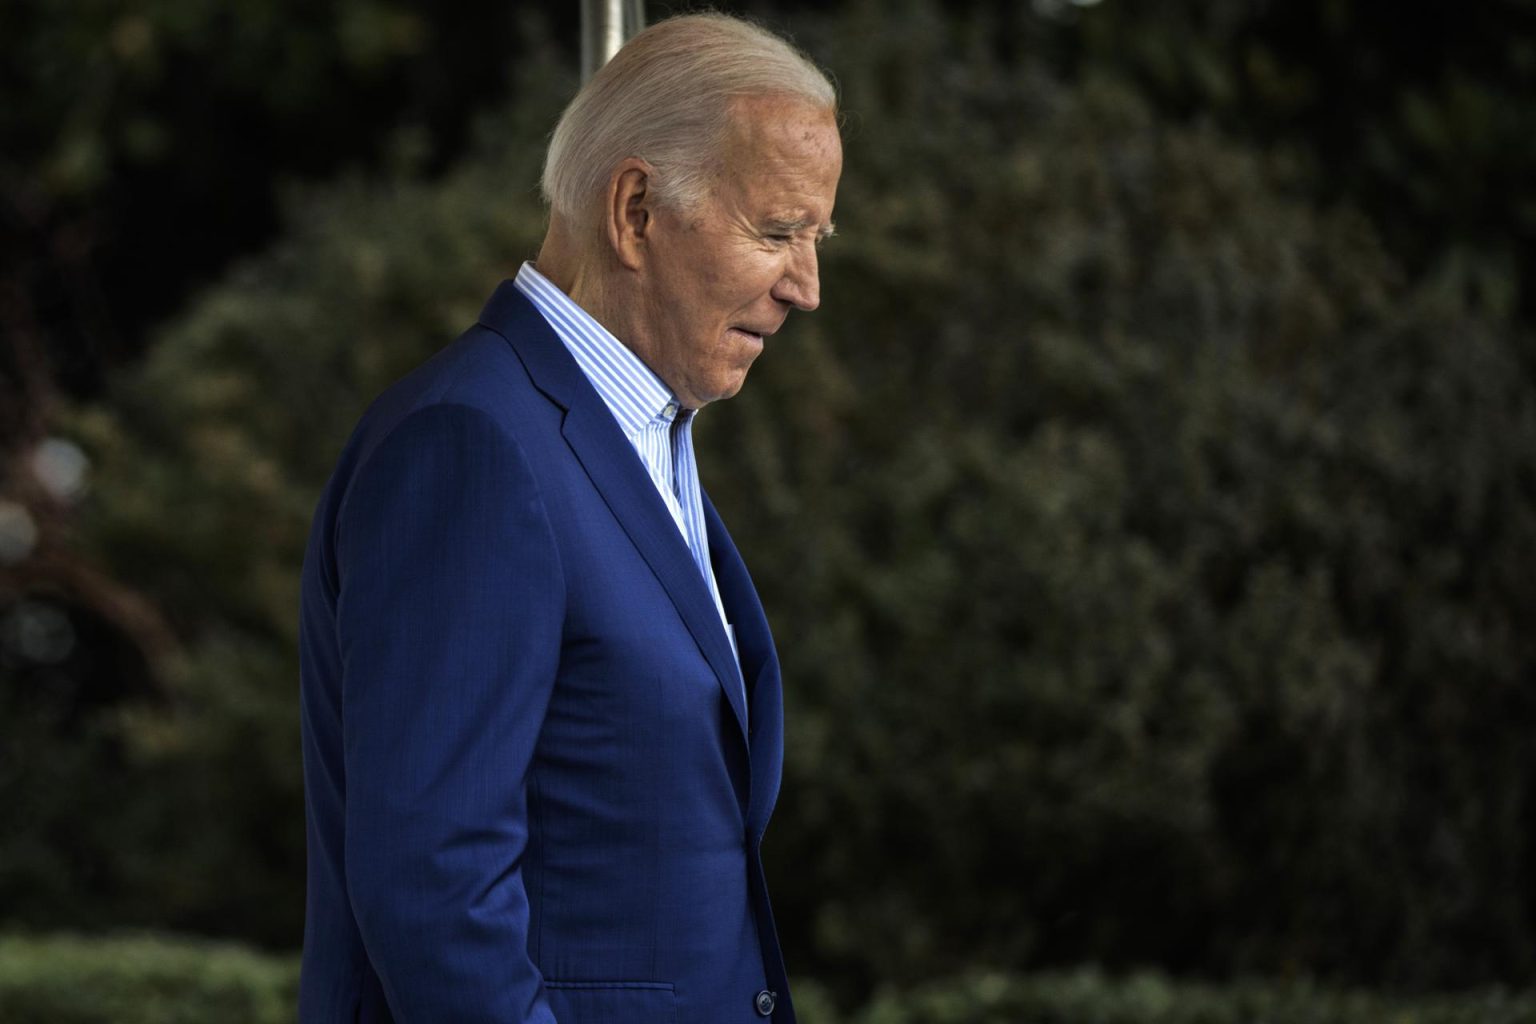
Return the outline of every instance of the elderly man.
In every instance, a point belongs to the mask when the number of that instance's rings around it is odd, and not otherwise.
[[[477,325],[374,402],[348,444],[317,511],[303,577],[301,686],[310,868],[300,1013],[303,1022],[710,1024],[794,1019],[758,849],[781,781],[782,713],[779,667],[764,615],[740,556],[698,483],[690,432],[698,409],[733,394],[790,310],[818,306],[817,243],[828,234],[841,157],[833,90],[822,74],[779,38],[732,18],[707,14],[663,21],[633,39],[570,104],[553,135],[543,176],[551,223],[538,257],[492,296]]]

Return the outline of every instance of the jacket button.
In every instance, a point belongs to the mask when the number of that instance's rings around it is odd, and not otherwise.
[[[753,1001],[756,1011],[760,1016],[767,1017],[771,1016],[776,1006],[777,996],[774,991],[764,990],[758,993]]]

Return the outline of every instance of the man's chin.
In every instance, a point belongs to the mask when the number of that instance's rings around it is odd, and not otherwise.
[[[715,382],[711,382],[711,386],[706,389],[702,389],[705,393],[698,395],[699,404],[691,407],[697,408],[707,404],[731,398],[740,392],[744,384],[748,370],[744,369],[732,378]]]

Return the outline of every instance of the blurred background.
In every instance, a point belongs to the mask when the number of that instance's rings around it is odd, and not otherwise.
[[[837,77],[845,110],[846,168],[816,316],[794,318],[739,398],[708,410],[698,432],[705,482],[753,569],[785,662],[787,777],[767,846],[777,914],[805,1023],[1536,1021],[1536,3],[1417,4],[1348,0],[861,0],[720,3],[789,34]],[[543,236],[537,181],[546,135],[579,82],[577,5],[478,0],[7,0],[0,11],[0,839],[0,1022],[291,1021],[303,908],[303,823],[295,650],[299,567],[312,506],[348,431],[372,395],[460,332]]]

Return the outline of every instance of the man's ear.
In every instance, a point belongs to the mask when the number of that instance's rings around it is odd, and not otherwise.
[[[630,270],[638,270],[643,262],[646,247],[654,221],[653,211],[654,197],[651,188],[653,168],[642,159],[631,157],[621,162],[610,177],[607,206],[605,210],[605,232],[610,245],[621,265]]]

